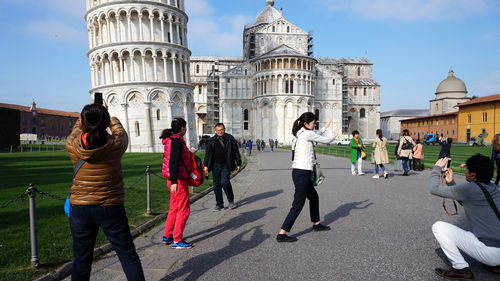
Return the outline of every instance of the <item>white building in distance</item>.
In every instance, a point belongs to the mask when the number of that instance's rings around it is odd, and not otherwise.
[[[294,121],[303,113],[307,111],[315,112],[323,125],[329,116],[333,122],[326,135],[330,135],[337,130],[348,136],[352,130],[358,130],[364,138],[372,139],[380,123],[380,85],[374,80],[372,75],[373,63],[366,58],[317,58],[313,56],[313,34],[305,31],[284,17],[283,12],[274,8],[274,1],[267,0],[265,9],[258,15],[253,24],[244,28],[243,37],[243,57],[191,57],[191,81],[194,87],[194,100],[198,135],[213,134],[215,122],[223,122],[226,126],[227,132],[240,139],[276,139],[281,143],[289,143],[292,139],[291,129]]]
[[[129,151],[138,152],[153,152],[164,151],[159,137],[163,129],[169,128],[172,118],[181,117],[187,120],[188,128],[185,138],[188,146],[197,144],[196,128],[193,107],[192,86],[190,82],[189,69],[189,58],[191,54],[187,40],[187,27],[188,17],[184,11],[184,0],[148,0],[134,1],[112,0],[86,0],[87,11],[85,17],[88,28],[90,49],[87,54],[90,62],[92,88],[89,93],[102,92],[111,115],[119,118],[129,135]]]

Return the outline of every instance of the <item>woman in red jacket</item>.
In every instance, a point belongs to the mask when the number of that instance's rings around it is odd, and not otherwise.
[[[186,242],[183,238],[183,232],[190,213],[190,208],[188,182],[190,172],[187,168],[191,166],[191,153],[187,147],[183,137],[186,132],[186,121],[181,118],[174,118],[171,123],[171,129],[167,129],[163,131],[161,137],[164,148],[164,158],[162,168],[162,174],[167,180],[167,186],[170,191],[170,207],[166,221],[164,235],[161,243],[168,245],[175,249],[187,249],[192,248],[192,244]]]

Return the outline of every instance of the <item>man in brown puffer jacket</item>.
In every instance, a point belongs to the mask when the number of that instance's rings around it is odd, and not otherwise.
[[[124,207],[125,194],[122,174],[121,159],[128,146],[128,137],[119,120],[115,117],[110,118],[107,109],[101,105],[93,104],[84,107],[80,117],[66,141],[66,148],[73,165],[76,166],[80,158],[85,161],[77,172],[72,185],[70,195],[71,208],[70,215],[70,227],[73,239],[73,246],[74,260],[72,270],[72,280],[89,280],[93,255],[93,250],[97,233],[100,226],[112,245],[118,256],[127,279],[141,281],[145,280],[141,263],[135,249]],[[109,126],[112,135],[108,134],[106,130]]]

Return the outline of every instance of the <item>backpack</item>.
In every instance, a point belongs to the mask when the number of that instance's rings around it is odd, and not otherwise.
[[[203,163],[200,157],[196,156],[194,153],[190,152],[191,156],[191,160],[190,167],[187,167],[185,163],[181,160],[182,163],[188,172],[190,173],[189,176],[188,182],[189,186],[199,187],[202,183],[203,185],[205,175],[204,174],[204,170]]]

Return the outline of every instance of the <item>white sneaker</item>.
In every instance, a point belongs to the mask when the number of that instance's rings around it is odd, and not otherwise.
[[[352,175],[356,175],[356,172],[352,172]]]
[[[358,172],[358,175],[364,175],[366,174],[362,172]]]
[[[376,175],[372,176],[372,178],[377,179],[379,179],[379,175],[378,174],[374,174]]]

